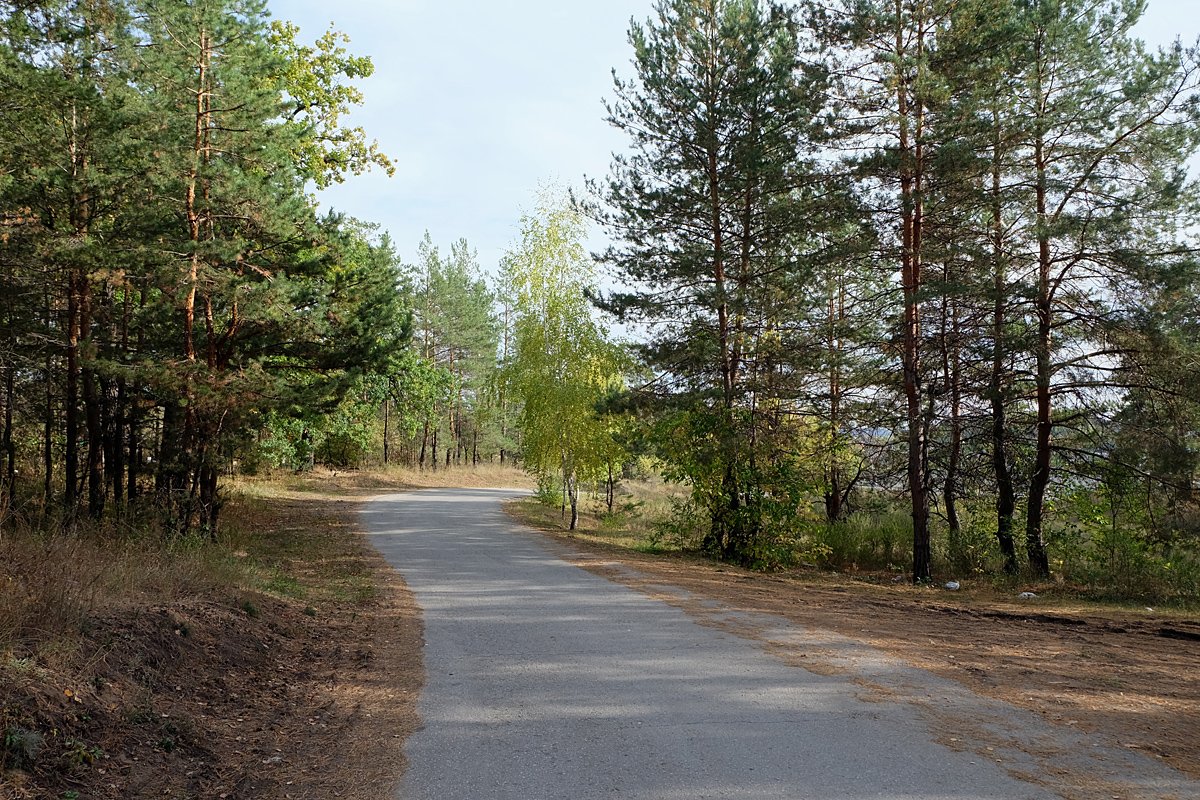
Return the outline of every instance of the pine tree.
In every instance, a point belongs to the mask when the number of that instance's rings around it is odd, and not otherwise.
[[[684,469],[712,522],[706,548],[726,559],[747,562],[763,523],[763,470],[774,454],[759,451],[760,437],[776,414],[759,415],[760,406],[771,409],[773,399],[757,397],[754,384],[779,375],[777,302],[790,295],[804,266],[803,251],[817,249],[804,235],[811,220],[805,210],[814,193],[808,156],[820,99],[815,76],[800,72],[796,23],[785,9],[753,0],[666,0],[657,4],[654,20],[630,27],[636,79],[615,82],[616,99],[609,107],[610,122],[630,137],[631,153],[614,159],[611,177],[594,188],[601,206],[593,211],[619,243],[602,256],[616,277],[632,289],[613,293],[603,304],[624,319],[649,326],[644,358],[685,402],[697,452]],[[716,441],[717,447],[698,452],[705,441]]]
[[[488,441],[492,438],[485,429],[490,419],[488,411],[489,393],[496,365],[499,332],[493,309],[493,298],[478,264],[475,251],[462,239],[453,243],[448,257],[443,257],[427,233],[420,246],[416,297],[417,345],[424,360],[446,374],[449,383],[448,394],[431,413],[423,428],[420,463],[424,467],[426,449],[430,449],[432,467],[437,468],[439,443],[444,449],[444,464],[478,461],[478,448],[481,432]]]
[[[1029,489],[1025,535],[1030,568],[1039,575],[1049,574],[1044,531],[1045,504],[1054,466],[1054,431],[1065,420],[1055,418],[1055,404],[1076,396],[1086,405],[1088,395],[1108,385],[1109,362],[1118,353],[1105,343],[1105,322],[1140,283],[1152,282],[1187,252],[1174,240],[1174,216],[1191,203],[1194,189],[1183,184],[1184,160],[1200,143],[1195,94],[1200,77],[1196,62],[1179,48],[1151,55],[1128,33],[1142,12],[1141,4],[1086,2],[1082,0],[1039,0],[1028,5],[1019,36],[1030,61],[1019,66],[1018,113],[1025,115],[1024,137],[1014,167],[1025,187],[1020,205],[1026,224],[1035,328],[1033,352],[1036,417],[1035,453]]]
[[[930,526],[929,422],[926,407],[929,397],[930,362],[924,321],[930,280],[927,205],[935,176],[932,163],[938,154],[929,114],[937,79],[931,68],[931,54],[936,50],[939,31],[945,28],[948,3],[925,0],[865,0],[847,3],[834,11],[818,10],[809,24],[819,28],[819,35],[843,54],[839,71],[844,73],[854,121],[844,126],[844,147],[868,154],[853,157],[863,192],[877,209],[877,225],[898,234],[879,238],[881,268],[898,273],[900,317],[895,338],[898,344],[900,381],[905,406],[906,480],[913,525],[912,580],[922,583],[931,579],[932,549]]]

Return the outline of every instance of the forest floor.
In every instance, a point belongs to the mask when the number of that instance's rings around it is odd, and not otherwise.
[[[509,512],[557,542],[564,558],[584,568],[658,597],[664,586],[681,588],[695,599],[693,610],[702,615],[706,599],[731,610],[776,615],[807,628],[824,630],[863,642],[913,665],[961,683],[978,694],[1034,711],[1051,723],[1097,734],[1112,743],[1144,754],[1200,779],[1200,621],[1195,614],[1061,602],[1043,597],[1017,601],[1018,587],[1005,596],[992,589],[964,586],[961,592],[886,582],[882,585],[813,569],[771,574],[756,573],[686,555],[645,553],[631,547],[628,536],[586,523],[576,535],[563,530],[558,509],[549,509],[530,499],[508,503]],[[845,671],[835,653],[806,648],[804,653],[781,653],[808,669]],[[1126,797],[1098,786],[1091,785],[1081,796]]]
[[[515,471],[464,470],[445,473],[331,472],[236,481],[227,511],[229,539],[201,560],[225,565],[198,567],[182,555],[169,570],[159,563],[165,556],[88,550],[83,542],[0,541],[0,800],[64,800],[156,797],[199,798],[375,798],[387,796],[403,771],[403,739],[420,725],[415,706],[423,680],[420,613],[403,583],[362,536],[357,514],[360,501],[385,491],[426,486],[528,485]],[[763,575],[686,556],[643,554],[629,541],[598,529],[575,537],[558,528],[559,512],[525,501],[509,508],[555,541],[566,559],[650,594],[669,584],[736,610],[766,613],[861,641],[989,696],[1035,711],[1054,724],[1092,732],[1200,778],[1200,620],[1189,614],[1014,599],[965,584],[962,592],[867,582],[813,570]],[[41,630],[37,648],[21,640],[8,616],[15,585],[40,626],[60,632],[54,637]],[[77,622],[49,618],[67,594],[87,612]],[[796,662],[815,670],[840,668],[810,648]],[[111,593],[102,578],[124,569],[141,575]]]
[[[43,629],[33,637],[0,636],[0,800],[96,800],[114,798],[377,798],[389,796],[403,771],[402,741],[419,725],[415,704],[423,682],[421,618],[410,593],[360,532],[358,502],[381,491],[428,485],[511,485],[517,473],[467,469],[435,473],[325,471],[233,482],[225,515],[227,541],[206,547],[202,559],[85,543],[0,541],[0,587],[22,586],[20,601]],[[69,594],[82,602],[79,620],[53,620],[45,609]],[[41,572],[32,582],[17,582],[20,570]],[[139,573],[114,588],[111,575]]]

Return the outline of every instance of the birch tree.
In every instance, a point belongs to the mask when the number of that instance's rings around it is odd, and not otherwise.
[[[569,528],[574,531],[578,520],[579,482],[601,480],[615,461],[619,463],[622,450],[598,407],[608,393],[621,387],[624,358],[596,320],[585,292],[593,287],[594,267],[583,247],[586,228],[582,217],[568,205],[544,197],[536,214],[523,216],[519,243],[506,254],[502,266],[504,280],[509,289],[515,313],[513,355],[504,368],[505,385],[520,405],[522,456],[525,465],[545,481],[559,477],[571,512]]]

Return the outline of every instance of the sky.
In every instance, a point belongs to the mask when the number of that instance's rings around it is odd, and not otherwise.
[[[644,20],[652,14],[653,0],[268,0],[273,16],[299,24],[302,40],[312,41],[332,25],[350,37],[349,51],[372,58],[376,73],[360,84],[366,103],[350,115],[349,124],[360,125],[396,163],[394,178],[379,172],[354,177],[318,195],[321,205],[379,225],[390,233],[400,257],[411,264],[425,230],[443,250],[462,237],[478,250],[481,266],[490,273],[516,237],[520,215],[533,208],[539,185],[552,183],[581,189],[584,176],[600,178],[606,175],[612,152],[623,149],[624,139],[604,121],[603,99],[612,96],[612,71],[629,78],[631,51],[626,36],[631,18]],[[1151,45],[1164,46],[1180,36],[1186,45],[1200,37],[1200,0],[1151,0],[1136,32]],[[591,245],[602,243],[597,231]]]

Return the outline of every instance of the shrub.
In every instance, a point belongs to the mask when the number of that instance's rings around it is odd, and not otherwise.
[[[564,498],[561,487],[553,477],[539,477],[538,483],[535,493],[535,497],[538,502],[549,507],[559,507],[562,503]]]
[[[1001,556],[995,533],[995,515],[992,511],[981,504],[961,502],[959,509],[960,530],[956,534],[946,529],[945,535],[935,535],[935,549],[941,550],[940,544],[944,541],[944,550],[934,554],[942,557],[950,569],[959,575],[978,574],[1001,570]]]
[[[648,549],[655,551],[675,550],[680,551],[697,551],[709,530],[709,518],[690,497],[672,499],[667,516],[654,520],[651,524],[649,533],[647,537]]]

